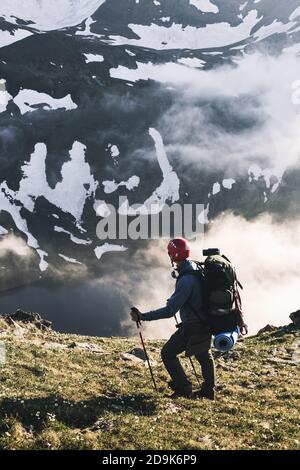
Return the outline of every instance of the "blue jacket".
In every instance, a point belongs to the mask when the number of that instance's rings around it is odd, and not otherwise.
[[[179,310],[182,323],[199,322],[199,317],[196,315],[203,315],[202,311],[203,297],[203,288],[201,280],[199,277],[193,274],[186,274],[177,280],[175,292],[172,295],[167,301],[167,305],[165,307],[145,313],[143,316],[143,321],[149,321],[169,318],[175,315]],[[197,269],[196,264],[189,260],[185,260],[179,267],[178,272],[180,276],[186,271],[195,270]]]

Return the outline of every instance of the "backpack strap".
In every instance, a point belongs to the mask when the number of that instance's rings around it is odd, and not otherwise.
[[[242,290],[243,290],[243,286],[237,278],[236,273],[236,272],[234,269],[235,275],[235,279],[237,284],[241,289]],[[222,257],[232,265],[231,261],[223,254],[220,256]]]

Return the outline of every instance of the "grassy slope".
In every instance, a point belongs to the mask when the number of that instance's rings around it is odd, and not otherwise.
[[[300,449],[299,408],[299,366],[288,362],[295,347],[295,341],[300,341],[299,331],[282,335],[269,333],[242,341],[228,357],[217,360],[218,384],[218,400],[212,403],[205,400],[191,401],[185,399],[169,400],[166,384],[168,379],[159,359],[160,341],[148,342],[151,357],[156,360],[155,374],[163,393],[156,395],[152,389],[148,371],[143,364],[137,364],[123,359],[121,354],[139,346],[138,339],[129,340],[120,338],[100,339],[41,332],[32,326],[13,334],[13,329],[0,319],[0,340],[5,341],[7,349],[7,363],[0,367],[0,449],[210,449]],[[68,345],[75,341],[96,344],[104,350],[102,355],[75,348],[49,350],[41,345],[42,340]],[[185,366],[189,368],[188,362],[184,358]]]

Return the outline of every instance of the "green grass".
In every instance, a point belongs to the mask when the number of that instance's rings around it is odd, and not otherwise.
[[[0,449],[230,449],[300,449],[299,404],[299,364],[275,362],[277,358],[289,361],[295,348],[296,341],[300,341],[299,331],[269,333],[244,340],[227,356],[217,359],[218,390],[216,403],[205,400],[169,399],[167,385],[168,377],[161,364],[160,353],[162,342],[158,341],[147,342],[151,358],[157,362],[154,370],[161,392],[157,394],[153,391],[149,372],[143,364],[135,364],[123,359],[122,354],[140,346],[138,338],[130,340],[122,338],[90,338],[52,333],[43,333],[31,326],[26,326],[22,336],[13,335],[13,329],[0,320],[0,340],[5,342],[7,350],[7,363],[0,366]],[[97,354],[76,348],[52,349],[43,348],[42,341],[58,343],[69,346],[73,341],[96,344],[103,349],[103,354]],[[183,358],[186,369],[191,373],[188,361]]]

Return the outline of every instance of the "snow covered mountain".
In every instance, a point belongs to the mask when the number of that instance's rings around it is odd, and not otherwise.
[[[116,205],[120,195],[127,197],[129,206],[154,202],[204,203],[203,220],[207,222],[226,209],[232,209],[251,217],[263,211],[295,211],[299,197],[297,165],[298,147],[291,145],[297,133],[297,86],[300,45],[300,0],[62,0],[2,0],[0,7],[0,226],[1,244],[12,233],[21,237],[30,249],[35,261],[30,263],[30,269],[16,248],[13,256],[18,258],[12,263],[12,250],[3,248],[2,265],[6,284],[12,282],[8,274],[12,268],[15,285],[59,269],[98,270],[103,253],[113,251],[132,253],[139,244],[121,241],[103,243],[96,237],[96,224],[105,213],[107,203]],[[15,263],[23,266],[25,275],[18,274]],[[293,188],[293,202],[287,187]]]

